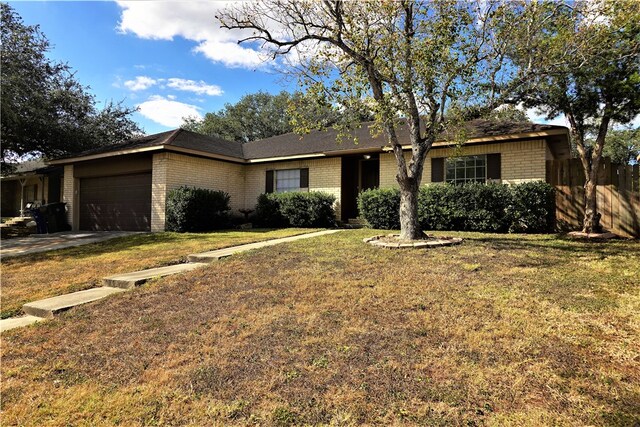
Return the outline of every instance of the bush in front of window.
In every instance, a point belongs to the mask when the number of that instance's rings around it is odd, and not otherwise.
[[[552,231],[555,224],[555,214],[556,210],[555,197],[555,188],[546,182],[539,181],[537,182],[528,182],[517,185],[512,188],[512,195],[513,201],[508,210],[508,214],[511,219],[510,232],[521,233],[540,233]]]
[[[276,228],[289,226],[289,222],[287,220],[280,212],[280,206],[279,199],[276,197],[278,193],[266,193],[260,195],[257,200],[257,203],[255,209],[253,222],[259,226]]]
[[[288,193],[275,193],[263,194],[259,196],[255,211],[255,222],[262,226],[275,227],[331,227],[335,225],[335,212],[333,206],[336,199],[334,195],[321,192],[290,192]]]
[[[419,196],[419,223],[424,230],[448,230],[494,232],[508,232],[510,222],[507,216],[507,210],[511,202],[511,190],[505,185],[493,184],[468,183],[464,185],[432,184],[421,188]]]
[[[485,232],[520,232],[537,233],[553,231],[555,212],[555,200],[553,187],[543,182],[532,182],[511,186],[496,184],[486,184],[470,183],[463,185],[452,185],[447,183],[431,184],[420,188],[418,207],[418,219],[422,230],[474,231]],[[400,228],[399,217],[400,193],[398,189],[376,189],[362,192],[358,199],[360,214],[373,228],[386,229],[396,229]]]
[[[229,225],[230,197],[227,192],[182,186],[169,192],[167,196],[166,209],[166,228],[168,231],[185,232],[191,232],[206,231],[224,228]]]
[[[400,205],[400,193],[398,189],[370,189],[361,192],[358,197],[358,207],[360,216],[365,219],[372,228],[379,229],[400,229],[399,211]]]

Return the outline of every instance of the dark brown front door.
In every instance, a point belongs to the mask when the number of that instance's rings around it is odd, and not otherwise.
[[[79,216],[81,230],[98,230],[149,231],[151,219],[151,173],[91,178],[84,178],[80,180],[80,209]]]
[[[346,156],[342,158],[341,208],[341,217],[344,222],[358,217],[357,198],[360,192],[367,189],[377,188],[379,185],[379,158],[377,154],[373,154],[365,156]]]

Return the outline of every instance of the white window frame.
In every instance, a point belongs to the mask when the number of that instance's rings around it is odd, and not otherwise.
[[[472,155],[468,156],[452,157],[445,159],[444,172],[444,181],[453,184],[463,184],[472,182],[481,183],[487,183],[487,155]],[[479,171],[483,171],[479,175]]]

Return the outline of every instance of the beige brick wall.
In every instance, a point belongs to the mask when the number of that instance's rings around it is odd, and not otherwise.
[[[210,159],[201,158],[173,153],[160,153],[153,156],[152,187],[152,212],[151,227],[152,231],[164,231],[166,196],[170,190],[183,186],[188,186],[225,191],[230,195],[230,204],[233,213],[238,214],[238,209],[244,208],[244,172],[243,165]]]
[[[341,158],[338,157],[334,158],[312,159],[305,160],[281,162],[252,164],[245,166],[246,171],[245,188],[245,206],[252,209],[256,204],[258,196],[265,192],[266,182],[266,170],[292,169],[309,168],[309,187],[310,191],[320,191],[329,193],[336,196],[336,212],[339,218],[340,212],[340,207],[339,203],[341,194],[340,190],[341,184]]]
[[[151,218],[151,232],[157,232],[164,231],[165,227],[165,207],[167,191],[166,181],[167,173],[167,161],[168,153],[160,153],[158,154],[154,154],[152,160],[152,195]]]
[[[78,203],[79,199],[78,188],[79,188],[78,181],[74,176],[74,165],[64,165],[64,172],[62,189],[62,201],[68,205],[66,205],[67,213],[67,219],[69,223],[74,231],[78,230],[79,226],[79,208]]]
[[[529,181],[545,180],[546,174],[546,166],[545,162],[548,148],[545,140],[532,140],[530,141],[522,141],[483,145],[465,145],[459,151],[458,155],[476,155],[496,153],[501,153],[501,175],[503,183],[512,184]],[[395,158],[391,152],[380,155],[380,187],[385,188],[398,186],[395,178],[397,168]],[[431,158],[455,156],[456,152],[454,148],[435,148],[430,151],[425,162],[422,183],[426,184],[431,182]],[[410,153],[406,152],[404,157],[409,161]]]

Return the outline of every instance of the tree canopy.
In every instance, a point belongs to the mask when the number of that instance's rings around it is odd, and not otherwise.
[[[481,1],[473,2],[445,1],[369,1],[365,2],[280,0],[249,2],[230,7],[218,16],[224,28],[239,31],[243,43],[257,43],[279,62],[279,69],[297,77],[307,102],[336,106],[347,114],[334,126],[340,128],[355,124],[351,113],[363,105],[373,112],[376,124],[373,132],[384,132],[397,164],[397,179],[401,192],[401,239],[414,239],[422,236],[417,223],[417,192],[421,182],[425,158],[437,136],[447,124],[446,117],[456,117],[454,112],[472,105],[490,110],[503,103],[511,89],[528,82],[529,67],[508,67],[506,63],[509,34],[514,31],[514,18],[526,25],[528,17],[508,2]],[[410,156],[406,158],[402,147],[407,142],[397,140],[398,126],[408,126],[411,146]],[[297,129],[307,130],[317,125],[302,118],[297,121]],[[528,49],[532,61],[545,53],[538,49]],[[501,37],[494,37],[499,30]]]
[[[220,111],[206,113],[203,119],[186,117],[184,121],[183,128],[191,131],[232,141],[245,142],[253,141],[292,132],[303,119],[305,123],[314,123],[314,128],[320,128],[330,126],[338,122],[344,114],[341,110],[326,103],[318,102],[311,103],[299,92],[291,93],[283,91],[275,95],[262,91],[256,93],[244,95],[236,104],[227,103]],[[362,105],[356,113],[360,121],[371,120],[371,116]]]
[[[79,83],[68,65],[50,60],[46,55],[51,45],[38,26],[25,25],[19,15],[8,4],[0,3],[2,17],[1,40],[2,44],[1,61],[2,95],[1,99],[2,165],[3,172],[11,169],[12,164],[27,156],[53,157],[85,150],[97,146],[119,142],[141,132],[140,128],[129,118],[133,110],[119,103],[109,102],[101,109],[97,108],[95,99],[88,88]]]
[[[570,2],[544,2],[529,8],[539,14],[535,9],[553,9],[557,12],[552,20],[539,20],[542,24],[535,36],[545,51],[545,56],[533,65],[532,84],[518,94],[526,107],[535,107],[551,118],[564,114],[569,123],[572,141],[581,160],[586,180],[585,189],[585,214],[583,231],[590,232],[598,227],[596,196],[597,175],[610,126],[614,123],[625,124],[631,122],[640,112],[640,3],[633,1],[604,1],[585,1]],[[525,33],[518,33],[512,40],[513,49],[508,52],[517,67],[529,66],[529,58],[523,53],[531,38]]]
[[[614,163],[627,164],[635,162],[640,154],[640,128],[634,129],[617,129],[609,131],[607,135],[606,145],[603,150],[603,155],[611,158]],[[595,141],[590,141],[590,146],[593,146]]]

